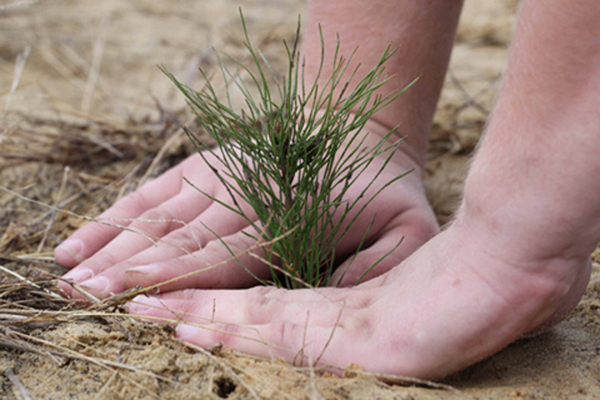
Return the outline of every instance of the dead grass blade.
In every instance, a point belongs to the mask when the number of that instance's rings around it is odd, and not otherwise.
[[[22,400],[33,400],[33,398],[32,398],[27,390],[20,381],[18,377],[14,374],[13,370],[9,367],[4,370],[4,373],[16,389],[20,396]]]

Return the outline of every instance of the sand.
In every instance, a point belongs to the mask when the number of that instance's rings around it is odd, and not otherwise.
[[[214,68],[213,47],[234,55],[242,55],[238,8],[243,7],[253,39],[276,66],[283,61],[281,39],[292,40],[298,14],[303,12],[304,3],[290,0],[252,1],[93,1],[77,0],[15,1],[0,3],[0,185],[31,199],[27,200],[0,191],[0,265],[39,285],[35,288],[4,271],[0,272],[0,376],[0,398],[97,399],[163,398],[168,399],[440,399],[600,399],[600,250],[595,257],[592,280],[582,302],[564,322],[538,337],[519,340],[492,357],[435,384],[388,384],[352,365],[340,377],[274,360],[262,360],[238,354],[228,349],[197,349],[175,340],[169,328],[140,322],[119,314],[119,306],[104,305],[90,309],[51,297],[52,283],[47,273],[61,275],[65,270],[35,262],[51,263],[52,248],[85,222],[80,218],[52,211],[46,204],[88,216],[96,215],[118,199],[194,151],[179,129],[180,124],[194,125],[178,93],[155,65],[161,64],[191,84],[198,83],[197,67]],[[497,93],[518,4],[513,0],[467,0],[446,82],[435,120],[426,172],[428,194],[441,223],[448,222],[457,206],[467,166]]]

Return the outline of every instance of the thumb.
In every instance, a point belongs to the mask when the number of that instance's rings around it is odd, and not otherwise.
[[[439,230],[437,223],[429,218],[421,218],[404,215],[395,223],[391,223],[394,227],[383,232],[373,244],[350,257],[337,268],[330,281],[332,286],[346,287],[370,280],[387,272],[398,265],[435,235]]]

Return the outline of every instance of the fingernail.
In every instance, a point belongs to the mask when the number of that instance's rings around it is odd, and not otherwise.
[[[155,274],[158,269],[158,265],[156,264],[151,264],[149,265],[139,266],[126,269],[124,273],[138,273],[144,275],[150,275]]]
[[[91,269],[87,268],[77,268],[75,269],[70,271],[63,276],[64,279],[67,279],[73,281],[77,283],[82,282],[89,279],[94,277],[94,273]]]
[[[82,240],[78,239],[68,239],[57,247],[57,250],[62,250],[69,254],[72,258],[78,262],[83,261],[82,253],[84,248],[84,244]]]
[[[176,337],[177,337],[182,340],[188,340],[194,337],[198,336],[199,333],[201,328],[194,326],[183,324],[178,324],[175,330],[176,332]]]
[[[105,292],[108,287],[110,282],[109,279],[103,276],[99,276],[83,282],[79,285],[90,289],[95,292]]]

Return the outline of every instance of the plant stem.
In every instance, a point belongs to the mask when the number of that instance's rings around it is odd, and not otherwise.
[[[240,12],[250,63],[228,57],[218,57],[226,87],[234,86],[244,95],[245,107],[239,110],[234,108],[228,95],[226,103],[221,101],[207,74],[201,72],[206,82],[203,91],[197,91],[180,82],[167,69],[161,68],[182,92],[205,130],[215,139],[219,150],[209,148],[191,133],[187,132],[199,152],[233,199],[233,207],[220,198],[210,198],[246,219],[256,233],[246,233],[269,244],[263,246],[265,262],[271,266],[273,285],[290,288],[328,285],[334,268],[341,260],[336,259],[335,247],[344,235],[348,233],[359,216],[377,195],[401,176],[384,183],[372,196],[366,194],[397,150],[401,141],[388,143],[394,131],[390,131],[373,147],[365,149],[363,128],[372,115],[398,97],[402,92],[381,96],[377,90],[390,79],[384,74],[384,65],[394,52],[388,47],[375,67],[370,71],[351,89],[350,81],[356,78],[357,70],[348,71],[349,61],[338,55],[339,43],[335,50],[333,73],[322,86],[317,85],[325,57],[322,47],[320,68],[314,82],[305,82],[304,65],[297,50],[300,25],[291,48],[284,44],[289,64],[285,76],[281,79],[258,49],[252,46],[243,16]],[[385,161],[369,182],[361,187],[356,198],[348,199],[348,192],[377,157]],[[240,201],[250,204],[259,219],[254,220],[243,212]],[[208,161],[205,152],[212,154],[223,165],[219,168]],[[369,232],[369,226],[354,255],[360,251]],[[248,77],[251,86],[246,86],[241,74]],[[234,64],[235,72],[228,67],[226,60]]]

